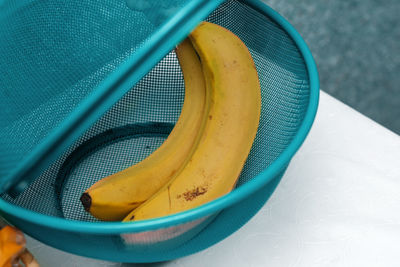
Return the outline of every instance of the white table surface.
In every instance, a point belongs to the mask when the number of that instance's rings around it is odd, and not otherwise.
[[[214,246],[196,254],[169,262],[154,264],[154,266],[208,266],[286,266],[290,267],[337,266],[386,266],[400,267],[400,137],[321,91],[320,104],[315,123],[307,139],[290,164],[280,184],[268,202],[256,216],[237,232]],[[72,255],[47,246],[28,237],[28,247],[43,266],[139,266],[141,265],[106,262]]]

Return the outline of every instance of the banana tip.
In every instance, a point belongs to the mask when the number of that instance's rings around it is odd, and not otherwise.
[[[91,206],[91,197],[88,193],[84,192],[80,198],[80,200],[83,206],[86,211],[89,211]]]

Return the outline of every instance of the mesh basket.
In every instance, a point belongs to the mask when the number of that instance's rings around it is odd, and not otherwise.
[[[168,260],[194,253],[215,244],[241,227],[261,208],[275,189],[290,160],[305,138],[314,119],[318,100],[318,79],[315,65],[310,53],[299,35],[283,18],[259,1],[211,1],[171,1],[168,9],[162,4],[146,4],[141,1],[69,1],[62,6],[56,1],[25,1],[0,1],[0,51],[1,55],[0,66],[0,105],[0,176],[9,178],[0,179],[3,190],[0,201],[0,212],[8,221],[35,238],[54,247],[81,255],[108,260],[130,262],[150,262]],[[140,161],[161,145],[178,119],[184,98],[184,85],[182,73],[173,48],[202,19],[222,25],[240,37],[251,51],[260,78],[262,101],[260,123],[255,141],[236,188],[225,196],[192,210],[162,218],[132,223],[100,222],[85,212],[79,200],[83,191],[98,180]],[[168,41],[162,38],[167,31],[171,34]],[[158,48],[153,54],[149,49],[153,45]]]

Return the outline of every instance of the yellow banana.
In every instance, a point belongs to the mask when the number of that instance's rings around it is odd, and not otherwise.
[[[206,115],[206,95],[204,78],[200,61],[189,40],[185,40],[176,48],[176,52],[183,74],[185,85],[185,95],[184,102],[179,119],[168,137],[162,145],[155,151],[141,162],[113,175],[104,178],[93,185],[82,194],[81,201],[85,209],[98,219],[110,221],[117,220],[122,220],[128,213],[155,193],[175,175],[186,163],[194,149],[195,142],[200,138],[199,132]]]
[[[211,102],[208,115],[208,119],[198,145],[191,158],[179,174],[152,197],[130,213],[123,221],[133,221],[161,217],[194,208],[217,198],[231,191],[235,185],[247,158],[257,132],[261,107],[261,96],[258,75],[252,58],[246,46],[236,35],[224,28],[208,22],[203,22],[188,36],[201,59],[207,88],[211,95]]]

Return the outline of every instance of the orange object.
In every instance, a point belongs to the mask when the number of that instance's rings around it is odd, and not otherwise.
[[[11,226],[6,226],[0,230],[0,267],[11,267],[16,266],[35,267],[39,267],[38,262],[34,258],[32,254],[25,248],[26,240],[23,233],[19,230]],[[22,260],[23,265],[20,264]]]
[[[6,226],[0,230],[0,267],[11,267],[13,262],[15,262],[19,257],[19,255],[23,253],[25,249],[26,240],[22,232],[15,228],[10,226]]]
[[[38,263],[34,258],[32,254],[26,249],[25,250],[20,256],[21,261],[24,263],[25,267],[40,267]]]

